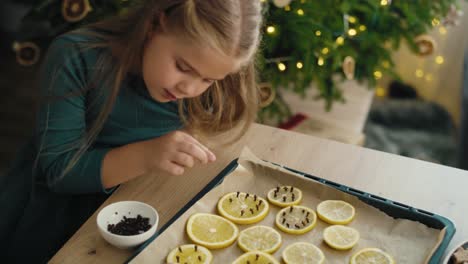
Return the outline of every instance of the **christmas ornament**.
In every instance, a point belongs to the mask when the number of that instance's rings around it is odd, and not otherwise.
[[[40,55],[40,50],[39,46],[32,42],[14,42],[13,45],[13,49],[16,53],[16,59],[19,64],[23,66],[31,66],[35,64],[39,61]]]
[[[62,5],[62,14],[64,18],[67,22],[77,22],[83,19],[92,9],[89,0],[63,0]]]
[[[464,14],[462,10],[458,10],[456,6],[453,3],[450,7],[450,9],[447,14],[442,23],[446,26],[455,26],[459,24],[461,16]]]
[[[418,55],[423,56],[427,56],[433,54],[436,48],[436,43],[434,39],[430,36],[425,34],[423,35],[421,35],[415,38],[415,42],[418,47]]]
[[[355,60],[353,57],[349,56],[346,56],[344,60],[342,66],[343,71],[347,79],[350,80],[354,79],[355,69]]]
[[[261,83],[259,84],[260,96],[260,107],[264,108],[265,107],[271,104],[274,100],[276,95],[275,91],[270,83]]]
[[[290,4],[292,0],[273,0],[274,5],[279,8],[282,8]]]

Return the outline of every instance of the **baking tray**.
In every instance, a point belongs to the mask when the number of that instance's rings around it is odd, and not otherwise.
[[[389,216],[398,219],[405,219],[419,222],[431,228],[441,230],[445,230],[442,240],[434,251],[427,264],[437,264],[441,261],[445,251],[454,235],[456,230],[452,221],[442,216],[401,203],[397,202],[359,190],[303,172],[283,166],[277,163],[269,162],[274,165],[300,175],[307,179],[321,183],[338,190],[356,197],[365,203],[380,210]],[[224,178],[237,168],[239,164],[237,158],[228,165],[181,209],[163,226],[148,240],[137,248],[134,253],[126,262],[127,264],[139,254],[161,234],[169,227],[183,214],[206,194],[215,187],[223,182]]]

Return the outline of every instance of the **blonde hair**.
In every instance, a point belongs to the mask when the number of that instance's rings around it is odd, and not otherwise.
[[[244,62],[243,66],[237,73],[231,74],[222,80],[217,81],[200,96],[179,101],[179,115],[186,128],[203,137],[227,131],[234,128],[239,128],[238,132],[229,142],[237,140],[246,132],[250,124],[255,120],[259,102],[258,89],[256,81],[256,56],[261,37],[260,30],[262,25],[261,4],[259,0],[150,0],[121,16],[113,17],[78,30],[78,34],[95,36],[96,42],[86,44],[88,48],[106,47],[116,52],[99,59],[98,65],[110,65],[112,68],[98,67],[97,73],[90,86],[94,83],[104,83],[97,80],[102,79],[110,90],[101,111],[87,132],[84,144],[78,149],[63,172],[62,177],[70,171],[95,140],[114,105],[122,82],[135,65],[141,65],[143,50],[149,31],[159,28],[159,18],[162,13],[165,17],[165,25],[172,32],[202,45],[206,45],[225,55],[240,59]]]

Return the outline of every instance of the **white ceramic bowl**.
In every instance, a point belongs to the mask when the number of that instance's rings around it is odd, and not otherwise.
[[[151,206],[145,203],[134,201],[122,201],[120,202],[112,203],[103,208],[98,214],[97,219],[97,225],[100,233],[105,240],[116,247],[124,249],[135,247],[141,244],[150,238],[156,232],[159,220],[158,212]],[[139,214],[143,217],[149,218],[149,224],[152,224],[151,228],[145,232],[140,234],[127,236],[114,234],[107,230],[108,224],[118,224],[123,218],[123,216],[135,218]]]

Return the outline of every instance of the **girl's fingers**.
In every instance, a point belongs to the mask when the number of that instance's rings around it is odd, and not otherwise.
[[[183,142],[179,145],[178,150],[182,153],[184,153],[196,159],[202,163],[206,164],[209,160],[209,159],[208,155],[204,149],[203,149],[198,145],[192,142],[188,142],[187,141]]]
[[[170,174],[177,175],[181,175],[184,173],[185,169],[184,167],[176,163],[167,160],[167,162],[163,162],[163,164],[161,164],[161,169],[170,173]]]
[[[176,153],[172,161],[172,162],[177,164],[183,167],[188,167],[190,168],[194,166],[195,160],[194,162],[194,157],[190,155],[183,152],[180,152]]]
[[[215,154],[193,137],[191,135],[187,134],[186,135],[187,140],[198,146],[206,153],[209,162],[210,161],[215,161],[216,159],[216,158]]]

